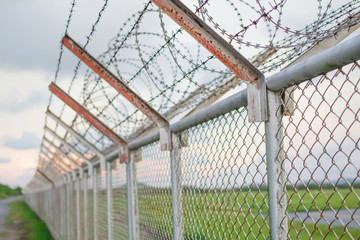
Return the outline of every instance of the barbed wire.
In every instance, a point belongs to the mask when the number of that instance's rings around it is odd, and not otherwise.
[[[232,84],[225,85],[234,77],[232,72],[225,67],[194,40],[188,40],[188,34],[182,29],[173,25],[170,19],[164,16],[162,12],[147,1],[140,10],[133,14],[119,27],[119,31],[109,42],[107,48],[97,59],[129,86],[155,109],[164,115],[174,117],[189,111],[208,99],[212,95],[217,93],[222,94],[235,87],[241,85],[241,79]],[[317,0],[316,19],[301,29],[295,29],[289,26],[283,21],[284,7],[289,1],[283,0],[264,3],[259,0],[253,2],[242,0],[237,1],[225,0],[226,5],[231,7],[237,21],[238,30],[227,29],[217,22],[216,17],[211,10],[212,1],[196,0],[194,12],[202,17],[207,23],[230,43],[245,52],[249,47],[257,50],[251,58],[258,68],[265,74],[281,68],[322,40],[334,36],[340,31],[358,23],[357,15],[360,7],[359,0],[353,0],[336,9],[332,9],[332,1]],[[125,138],[132,139],[152,124],[144,115],[128,103],[113,89],[91,70],[87,68],[81,79],[78,77],[81,64],[80,60],[75,67],[73,77],[69,85],[69,93],[75,81],[83,81],[83,87],[80,94],[81,103],[90,111],[102,120],[118,134]],[[82,118],[76,116],[70,120],[71,126],[101,150],[111,147],[112,143]],[[264,24],[268,35],[266,44],[246,39],[252,30],[259,28],[260,24]],[[107,6],[107,0],[100,10],[83,47],[87,47]],[[238,4],[243,4],[255,14],[246,25],[243,13],[240,9]],[[69,142],[83,152],[89,154],[89,150],[85,148],[77,141],[66,135]],[[59,116],[64,118],[65,104]],[[153,23],[151,27],[147,25],[149,21]]]
[[[85,48],[90,42],[92,37],[96,30],[96,27],[100,21],[101,18],[108,4],[108,0],[105,0],[103,5],[102,6],[94,23],[92,24],[90,32],[87,36],[86,38],[87,40],[84,46]],[[72,17],[74,13],[76,4],[76,0],[73,0],[71,6],[68,17],[66,23],[65,31],[64,35],[66,35],[68,32]],[[58,61],[55,73],[55,77],[54,82],[56,82],[57,81],[63,54],[64,50],[64,48],[62,44],[60,44],[60,51],[58,59]],[[78,61],[74,71],[74,75],[69,86],[68,93],[70,92],[74,82],[76,78],[80,67],[81,61]],[[64,103],[60,112],[60,119],[62,115],[66,106]],[[52,95],[51,93],[49,102],[49,106],[51,105],[53,93]],[[45,125],[47,125],[47,119],[48,117],[46,115],[45,121]],[[58,126],[58,123],[56,123],[55,130],[55,132]],[[73,146],[78,147],[78,143]],[[67,135],[67,132],[64,137],[65,139]]]
[[[64,50],[64,48],[62,44],[60,44],[60,52],[58,58],[56,69],[55,73],[54,82],[56,82],[58,78],[58,76],[60,69],[61,62]],[[69,12],[68,17],[66,22],[64,36],[68,31],[68,30],[74,11],[74,9],[76,5],[76,0],[73,0],[71,4],[71,7]]]

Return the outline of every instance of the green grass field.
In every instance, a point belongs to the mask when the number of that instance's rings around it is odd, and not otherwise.
[[[23,227],[22,225],[23,230],[27,231],[27,239],[32,240],[47,240],[52,239],[52,237],[46,226],[38,217],[28,206],[23,200],[19,200],[9,204],[10,210],[8,215],[6,218],[6,222],[12,222],[20,220],[20,221],[24,221]]]
[[[183,203],[185,235],[187,239],[242,239],[246,238],[251,239],[267,239],[269,232],[268,206],[267,201],[268,197],[266,191],[209,192],[201,192],[186,190],[183,194]],[[315,189],[309,190],[300,190],[296,191],[290,190],[287,192],[288,212],[321,211],[332,209],[354,209],[359,207],[359,203],[360,189],[340,189],[335,191],[332,189],[319,190]],[[149,229],[156,229],[151,232],[160,233],[167,237],[171,237],[172,231],[171,197],[168,190],[151,191],[139,188],[139,216],[141,229],[143,229],[142,235],[152,234]],[[332,232],[327,225],[296,222],[288,226],[291,239],[309,239],[310,235],[314,239],[356,239],[360,238],[360,229],[354,229],[332,226]]]
[[[183,206],[185,239],[267,239],[269,235],[268,200],[267,191],[257,191],[201,192],[194,190],[183,190]],[[154,189],[147,187],[139,187],[138,191],[140,232],[142,239],[160,238],[165,239],[172,239],[172,219],[171,198],[170,189]],[[355,209],[359,207],[360,188],[350,189],[327,189],[321,190],[315,189],[307,190],[288,190],[286,196],[288,204],[288,213],[311,211],[322,211],[331,209]],[[332,226],[330,231],[328,225],[296,222],[288,222],[289,234],[291,239],[338,239],[360,239],[360,229]],[[127,215],[126,204],[127,199],[125,190],[113,189],[115,193],[113,200],[113,209],[116,213],[116,219],[126,219]],[[123,228],[113,227],[114,235],[121,237],[118,239],[127,239],[120,231],[127,231]],[[106,203],[97,205],[105,208]],[[100,213],[106,209],[98,209]],[[106,201],[105,197],[99,201]]]

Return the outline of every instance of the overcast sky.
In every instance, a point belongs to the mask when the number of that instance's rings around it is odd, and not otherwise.
[[[60,41],[65,31],[65,27],[72,1],[68,0],[35,0],[31,1],[21,0],[0,0],[0,80],[1,84],[0,91],[0,183],[5,183],[14,186],[18,185],[25,186],[31,178],[36,168],[44,124],[46,108],[49,102],[50,93],[47,87],[54,79],[60,48]],[[137,1],[130,5],[123,1],[109,1],[108,5],[99,25],[99,29],[88,48],[95,56],[105,50],[109,41],[118,31],[120,25],[134,12],[142,9],[144,1]],[[94,0],[78,0],[69,29],[69,34],[83,45],[97,16],[105,1]],[[68,74],[73,73],[74,66],[72,62],[62,61],[60,78],[66,78]]]
[[[49,99],[48,85],[54,78],[59,52],[60,40],[64,33],[67,16],[69,12],[71,1],[57,0],[50,1],[44,0],[27,1],[23,0],[0,0],[0,80],[1,84],[0,91],[0,183],[25,186],[32,176],[35,169],[42,136],[46,109]],[[93,20],[99,9],[97,2],[102,5],[104,1],[88,1],[89,3],[82,11],[88,11],[89,20]],[[77,18],[84,18],[84,13],[79,12]],[[86,20],[80,22],[89,28],[91,24],[86,24]],[[93,12],[93,18],[90,17]]]

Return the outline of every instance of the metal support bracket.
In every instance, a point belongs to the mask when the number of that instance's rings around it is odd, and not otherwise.
[[[49,87],[50,91],[57,96],[66,104],[81,116],[85,119],[93,126],[97,129],[104,135],[114,142],[115,143],[121,146],[121,148],[126,148],[127,150],[127,142],[119,136],[103,123],[97,118],[88,111],[81,105],[72,98],[56,85],[53,82]],[[101,166],[101,171],[105,171],[106,168],[104,159],[101,163],[100,168]],[[122,155],[120,161],[121,162],[128,162],[128,157],[127,159],[123,159],[126,155]],[[101,161],[101,156],[100,159]]]
[[[151,0],[155,4],[202,45],[227,67],[241,79],[248,83],[249,93],[248,91],[249,122],[267,121],[266,87],[263,74],[253,65],[218,34],[179,0]]]
[[[259,122],[266,121],[268,120],[267,107],[267,102],[266,85],[263,74],[258,80],[256,83],[248,83],[247,86],[247,94],[248,106],[247,104],[248,112],[248,118],[249,122]]]
[[[160,127],[160,142],[161,150],[171,150],[172,148],[171,131],[170,133],[169,123],[165,117],[164,117],[153,108],[144,100],[139,96],[122,80],[117,77],[95,58],[88,53],[88,52],[66,34],[62,40],[62,44],[78,57],[82,61],[87,65],[103,79],[106,81],[124,97],[145,115]],[[162,132],[166,132],[166,134],[161,134]]]
[[[128,147],[127,145],[125,146],[120,146],[119,150],[120,162],[121,163],[125,163],[130,161],[130,156]]]

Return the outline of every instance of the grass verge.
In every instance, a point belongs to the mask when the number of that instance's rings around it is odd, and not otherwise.
[[[8,215],[6,218],[6,222],[24,221],[24,224],[22,226],[22,230],[27,230],[27,238],[30,240],[46,240],[53,239],[51,235],[44,222],[41,221],[34,211],[33,212],[23,200],[19,200],[9,204],[10,210]]]

